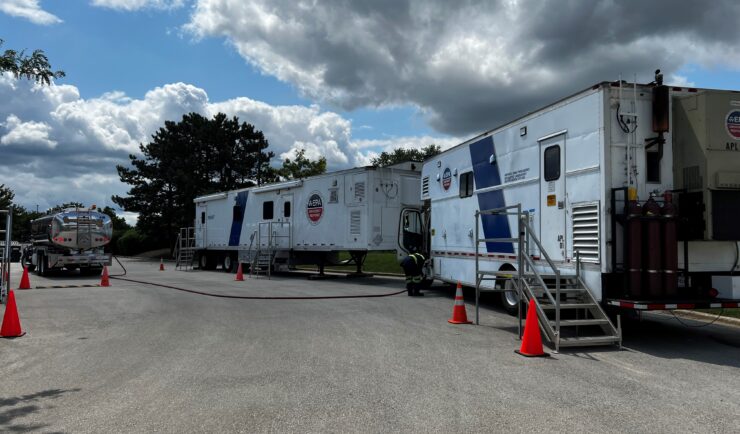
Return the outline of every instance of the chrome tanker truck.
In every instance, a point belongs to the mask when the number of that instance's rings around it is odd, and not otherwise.
[[[71,208],[43,216],[31,222],[31,243],[23,251],[22,262],[31,271],[35,271],[42,276],[54,269],[80,270],[81,273],[99,273],[105,265],[111,265],[111,253],[106,253],[104,247],[110,242],[112,235],[112,223],[109,215],[96,211],[94,207],[90,209]]]

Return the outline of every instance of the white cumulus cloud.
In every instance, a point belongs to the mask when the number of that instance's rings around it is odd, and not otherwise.
[[[16,115],[9,115],[4,123],[0,125],[4,126],[8,132],[0,137],[0,145],[12,145],[16,144],[26,146],[49,148],[54,148],[57,142],[49,138],[49,134],[51,130],[51,126],[43,122],[22,122]]]
[[[41,25],[49,25],[63,22],[62,20],[56,16],[42,9],[38,0],[3,0],[0,3],[0,12],[13,16],[29,20],[30,22]]]
[[[198,0],[186,29],[198,38],[217,37],[230,41],[241,56],[258,70],[295,86],[308,98],[346,108],[409,105],[418,107],[437,130],[457,134],[475,134],[597,82],[637,73],[640,81],[650,82],[653,70],[660,68],[670,77],[687,64],[740,68],[740,26],[728,24],[740,22],[740,3],[735,0],[716,0],[709,5],[693,0],[661,0],[585,1],[539,0],[450,2],[443,0],[346,1],[340,0]]]
[[[269,142],[269,150],[276,154],[273,164],[279,165],[283,158],[293,158],[297,150],[304,149],[308,158],[326,157],[329,170],[366,165],[371,157],[396,146],[421,147],[433,143],[446,147],[458,140],[453,138],[411,137],[373,141],[352,139],[352,122],[339,114],[314,105],[307,106],[293,105],[274,106],[245,97],[211,102],[205,90],[186,83],[171,83],[150,90],[141,98],[133,98],[120,91],[112,91],[95,98],[81,98],[76,86],[41,86],[25,80],[17,80],[6,74],[0,74],[0,101],[9,101],[0,108],[0,145],[3,163],[0,167],[0,179],[14,190],[19,203],[27,207],[45,209],[60,203],[74,201],[101,206],[115,206],[110,199],[111,195],[126,195],[129,186],[120,183],[115,166],[128,164],[128,154],[139,154],[139,144],[148,142],[153,134],[168,120],[179,121],[185,113],[196,112],[209,117],[221,112],[253,125],[264,133]]]

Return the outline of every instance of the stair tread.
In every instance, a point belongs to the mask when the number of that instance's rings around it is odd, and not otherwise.
[[[581,342],[614,342],[619,340],[619,336],[615,335],[605,335],[601,336],[589,336],[567,337],[561,337],[560,339],[561,347],[564,343]]]
[[[561,320],[560,323],[561,326],[571,326],[590,325],[609,324],[609,320],[604,318],[600,319],[590,319],[568,320]],[[554,326],[555,325],[555,321],[551,319],[550,323]]]
[[[560,308],[563,309],[588,308],[594,307],[598,306],[594,303],[560,303]],[[544,309],[555,309],[557,305],[551,304],[544,304],[540,303],[540,306]]]

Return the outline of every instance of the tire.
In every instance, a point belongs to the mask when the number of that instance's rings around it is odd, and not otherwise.
[[[513,280],[507,279],[504,283],[503,287],[504,291],[500,293],[500,301],[502,306],[506,312],[510,315],[514,316],[518,315],[519,302],[517,293],[516,286]],[[501,284],[497,282],[497,288],[502,288]],[[503,269],[500,271],[515,271],[511,270]]]
[[[37,274],[42,277],[48,275],[48,262],[46,256],[42,253],[38,252],[37,257],[38,269]]]
[[[199,269],[204,270],[206,270],[208,265],[207,255],[205,253],[201,253],[198,257],[198,265]]]
[[[230,254],[226,254],[222,259],[222,268],[224,272],[231,273],[236,272],[236,262],[237,262]]]

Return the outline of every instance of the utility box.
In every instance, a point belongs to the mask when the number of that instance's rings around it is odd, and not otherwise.
[[[712,287],[718,291],[718,298],[723,299],[740,299],[740,276],[712,276]]]

